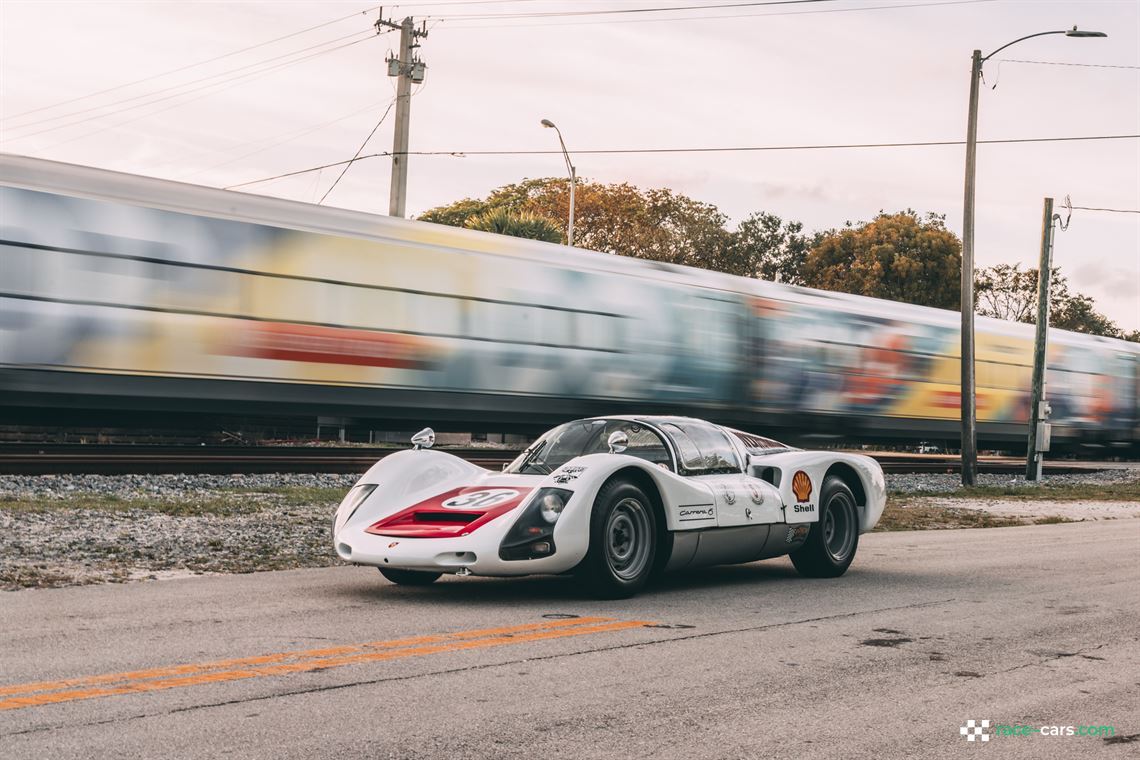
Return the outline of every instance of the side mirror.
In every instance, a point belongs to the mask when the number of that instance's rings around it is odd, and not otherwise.
[[[435,442],[435,432],[428,426],[411,437],[411,441],[415,450],[432,448]]]
[[[628,447],[628,435],[624,432],[619,430],[612,433],[608,439],[609,453],[616,454],[624,452]]]

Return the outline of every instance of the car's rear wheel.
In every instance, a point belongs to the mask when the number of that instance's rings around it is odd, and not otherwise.
[[[388,580],[398,585],[421,586],[426,586],[431,584],[441,577],[442,573],[399,569],[393,568],[379,568],[380,573]]]
[[[789,555],[799,574],[809,577],[837,577],[844,574],[853,560],[857,550],[859,534],[858,510],[855,499],[849,487],[837,476],[827,476],[820,493],[820,520],[812,526],[804,545]]]
[[[657,546],[657,518],[650,499],[638,486],[627,481],[617,480],[606,484],[598,494],[591,517],[590,542],[588,553],[581,570],[592,591],[601,598],[626,598],[635,594],[643,588],[654,569]]]

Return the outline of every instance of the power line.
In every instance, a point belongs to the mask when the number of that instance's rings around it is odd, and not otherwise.
[[[248,152],[206,167],[201,168],[178,176],[177,179],[181,181],[234,163],[308,135],[327,127],[341,122],[367,111],[371,111],[383,103],[383,99],[369,103],[363,107],[333,119],[309,126],[272,136],[267,143],[261,138],[255,138],[218,152],[227,153],[261,142],[260,147]],[[162,165],[167,165],[173,162],[167,162]]]
[[[519,13],[495,13],[450,15],[432,14],[435,18],[482,20],[501,19],[560,18],[569,17],[661,13],[697,10],[697,11],[781,5],[792,5],[835,2],[839,0],[757,0],[750,2],[740,2],[692,5],[586,10],[564,11],[542,11]]]
[[[467,23],[451,24],[447,18],[449,29],[497,29],[508,28],[513,29],[547,27],[561,27],[599,25],[654,23],[671,23],[692,21],[744,18],[759,18],[872,11],[962,5],[996,2],[999,0],[941,0],[936,2],[925,2],[845,8],[834,8],[794,11],[724,14],[653,18],[610,19],[603,20],[518,24],[471,24]]]
[[[647,154],[680,153],[748,152],[854,149],[952,146],[965,145],[965,140],[949,141],[929,141],[909,142],[772,146],[618,149],[597,149],[575,150],[575,154]],[[978,140],[977,144],[1007,144],[1130,139],[1140,139],[1140,134],[1127,135],[1106,135]],[[494,156],[505,155],[561,155],[561,150],[478,150],[474,151],[408,151],[407,155],[462,157],[476,155]],[[261,179],[234,184],[222,188],[228,190],[308,173],[365,159],[391,156],[392,152],[379,152],[356,157],[350,160],[334,162],[305,169],[292,171]]]
[[[1029,64],[1079,67],[1104,68],[1111,69],[1140,69],[1139,65],[1124,65],[1094,64],[1067,62],[1047,61],[1016,59],[1002,58],[1004,59],[995,59],[1002,62]]]
[[[183,88],[213,79],[220,79],[223,83],[229,75],[306,52],[364,34],[372,35],[371,30],[361,30],[349,34],[248,64],[207,76],[111,102],[10,127],[9,130],[20,130],[46,123],[105,109]],[[116,113],[146,106],[169,98],[159,98],[98,115],[90,118],[100,118]],[[86,121],[86,119],[71,122],[10,139],[20,139]],[[168,97],[177,97],[181,92]],[[186,91],[192,92],[199,88]]]
[[[26,115],[46,110],[129,87],[230,57],[278,42],[361,15],[377,10],[380,6],[375,6],[359,12],[344,16],[269,40],[194,63],[189,64],[127,83],[111,87],[89,94],[57,102],[53,104],[36,108],[6,117],[12,119]]]
[[[317,205],[321,205],[343,177],[351,166],[359,157],[366,145],[371,139],[390,112],[396,101],[394,98],[389,104],[383,114],[359,148],[353,158],[345,164],[343,169],[336,179],[321,198]]]
[[[302,57],[286,61],[255,71],[245,73],[231,79],[205,84],[195,88],[166,96],[122,110],[127,111],[181,97],[203,90],[217,89],[157,110],[153,111],[70,138],[52,144],[52,147],[96,134],[158,114],[231,88],[247,81],[286,67],[371,40],[376,36],[372,34],[366,37],[330,48],[326,48]],[[19,141],[38,135],[114,115],[114,114],[101,114],[54,126],[23,135],[3,139],[7,142]]]
[[[1084,210],[1106,212],[1119,213],[1140,214],[1140,210],[1126,209],[1119,209],[1098,207],[1094,207],[1072,206],[1071,208],[1075,210]]]

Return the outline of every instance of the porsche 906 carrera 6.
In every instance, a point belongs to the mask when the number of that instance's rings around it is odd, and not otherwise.
[[[347,562],[376,566],[391,582],[413,585],[429,584],[444,574],[496,576],[575,573],[599,596],[614,598],[636,594],[655,574],[692,567],[746,562],[787,555],[801,574],[813,578],[842,576],[856,555],[860,535],[874,527],[885,506],[885,485],[881,467],[869,457],[839,452],[802,450],[765,438],[689,417],[623,416],[576,420],[549,430],[500,472],[490,471],[432,447],[435,434],[427,428],[412,439],[416,449],[391,454],[374,465],[347,494],[336,513],[333,535],[336,553]]]

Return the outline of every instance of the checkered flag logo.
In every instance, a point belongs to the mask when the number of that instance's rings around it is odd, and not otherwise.
[[[970,742],[980,741],[985,742],[989,741],[990,735],[984,731],[990,727],[990,720],[984,720],[977,721],[973,719],[969,719],[964,726],[960,727],[960,735]]]

